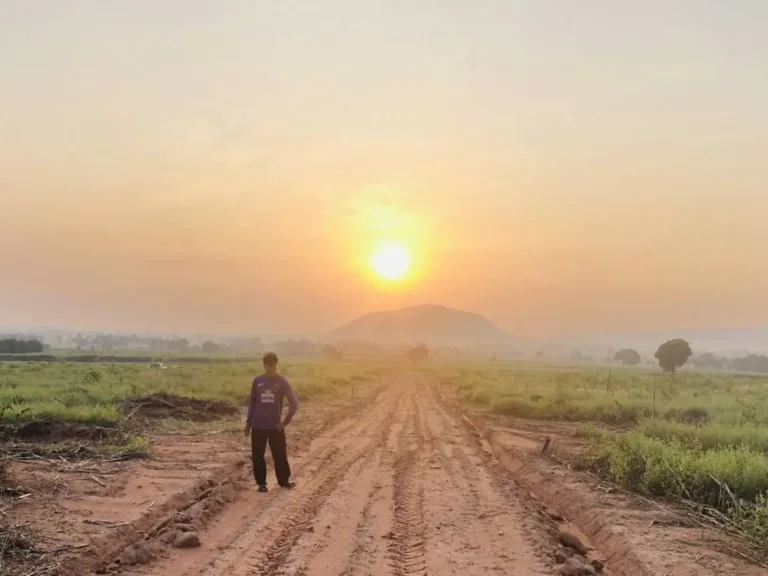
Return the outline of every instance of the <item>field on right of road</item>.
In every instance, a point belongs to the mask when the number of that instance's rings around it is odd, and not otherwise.
[[[576,450],[564,449],[560,453],[577,465],[638,493],[685,502],[719,519],[722,524],[761,544],[768,544],[768,377],[744,374],[680,372],[670,375],[643,369],[550,365],[519,362],[513,365],[503,363],[434,365],[432,369],[446,386],[466,405],[496,418],[511,418],[529,421],[565,422],[568,437],[579,439],[576,443],[563,442],[562,446],[581,446]]]

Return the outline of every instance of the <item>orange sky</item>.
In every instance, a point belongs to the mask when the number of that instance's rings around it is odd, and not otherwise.
[[[212,2],[193,0],[182,10],[138,1],[118,8],[97,2],[53,3],[43,13],[19,2],[0,6],[0,76],[9,81],[0,94],[0,325],[208,332],[321,332],[371,310],[421,303],[435,303],[481,312],[512,334],[538,336],[676,328],[768,326],[768,271],[760,257],[768,242],[766,178],[768,111],[767,39],[756,24],[768,16],[763,2],[743,2],[739,13],[688,1],[598,10],[565,1],[556,12],[537,2],[490,2],[472,12],[451,3],[355,3],[333,0],[319,12],[296,3],[232,2],[225,11]],[[371,279],[364,267],[380,239],[399,239],[413,250],[415,274],[396,288]]]

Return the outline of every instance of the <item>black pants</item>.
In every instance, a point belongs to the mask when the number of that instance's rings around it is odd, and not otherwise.
[[[287,485],[290,479],[291,472],[287,456],[286,434],[281,430],[259,430],[253,429],[251,432],[252,456],[254,477],[258,485],[266,485],[267,468],[265,458],[265,449],[268,441],[274,464],[277,481],[280,486]]]

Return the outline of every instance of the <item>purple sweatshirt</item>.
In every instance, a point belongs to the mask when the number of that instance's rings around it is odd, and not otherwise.
[[[247,419],[250,429],[263,430],[277,429],[281,421],[283,400],[286,396],[289,403],[289,409],[284,422],[287,425],[296,413],[298,406],[298,401],[295,394],[287,380],[279,375],[270,376],[262,375],[255,378],[252,384],[251,395]]]

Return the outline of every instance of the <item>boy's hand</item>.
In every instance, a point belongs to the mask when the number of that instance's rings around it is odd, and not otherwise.
[[[278,424],[277,430],[280,431],[284,431],[285,427],[285,424],[281,422],[281,423]]]
[[[250,431],[250,427],[248,423],[246,423],[245,426],[244,431],[244,435],[247,437]]]

